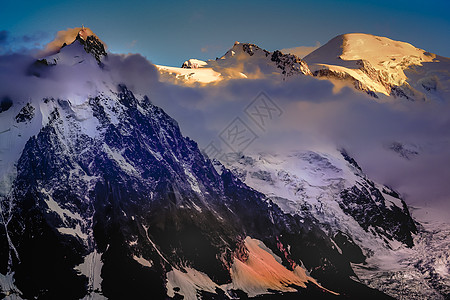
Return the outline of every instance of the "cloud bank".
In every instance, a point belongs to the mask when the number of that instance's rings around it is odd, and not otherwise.
[[[450,170],[444,166],[450,165],[450,103],[434,103],[412,102],[399,98],[382,97],[376,101],[365,94],[344,86],[338,92],[331,82],[310,77],[302,76],[285,81],[277,81],[260,79],[252,80],[233,80],[207,86],[190,87],[162,84],[155,90],[149,92],[153,101],[164,109],[180,123],[183,133],[198,141],[200,148],[204,148],[212,141],[227,151],[233,151],[222,143],[219,135],[234,118],[238,117],[248,124],[259,137],[246,151],[257,151],[280,152],[298,149],[311,149],[326,151],[331,148],[345,148],[358,162],[370,178],[397,189],[410,205],[442,207],[450,213],[450,188],[447,183],[450,178]],[[260,92],[264,92],[283,110],[283,114],[269,123],[264,131],[259,128],[247,117],[244,110]],[[419,154],[408,159],[388,147],[394,143],[413,145]]]
[[[407,203],[417,206],[441,207],[443,211],[450,212],[450,188],[448,184],[450,177],[450,121],[450,101],[442,103],[423,103],[383,97],[376,101],[365,94],[345,86],[337,91],[331,82],[307,76],[301,76],[284,81],[280,80],[255,79],[229,80],[210,85],[184,86],[160,82],[156,67],[139,54],[118,55],[109,53],[103,69],[95,69],[79,66],[69,69],[57,68],[39,77],[29,75],[29,68],[36,60],[30,55],[10,54],[0,56],[0,99],[9,98],[14,104],[31,98],[40,99],[44,97],[71,97],[75,91],[83,91],[83,97],[96,93],[95,83],[105,81],[125,84],[136,93],[147,94],[154,103],[167,111],[180,125],[182,132],[198,142],[200,148],[204,148],[213,140],[226,150],[226,145],[221,144],[219,135],[234,118],[239,117],[259,136],[245,151],[263,151],[280,152],[297,149],[311,149],[322,151],[332,148],[345,148],[358,162],[369,176],[381,183],[390,185],[405,196]],[[283,112],[281,116],[272,120],[263,130],[254,124],[243,110],[263,91]],[[414,146],[419,154],[407,159],[386,146],[395,142]]]

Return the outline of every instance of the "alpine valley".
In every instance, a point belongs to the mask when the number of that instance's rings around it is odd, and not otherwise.
[[[177,122],[151,99],[151,89],[182,91],[200,90],[228,83],[274,81],[282,88],[300,78],[313,85],[324,82],[341,88],[365,101],[423,103],[444,103],[450,101],[450,59],[424,51],[406,43],[366,34],[351,34],[338,36],[303,59],[277,50],[272,52],[251,44],[238,42],[219,59],[204,61],[189,58],[180,68],[150,64],[142,58],[139,62],[155,71],[156,83],[148,81],[149,96],[137,89],[130,74],[118,76],[118,64],[131,64],[130,60],[108,52],[99,38],[84,26],[74,35],[71,43],[62,44],[57,51],[24,64],[25,76],[40,92],[23,99],[0,92],[0,297],[7,299],[441,299],[450,299],[450,225],[420,222],[400,192],[370,177],[353,156],[354,150],[335,143],[331,146],[285,147],[281,150],[247,148],[212,157],[197,144],[197,135],[184,136]],[[395,141],[384,147],[406,164],[413,162],[426,146]]]

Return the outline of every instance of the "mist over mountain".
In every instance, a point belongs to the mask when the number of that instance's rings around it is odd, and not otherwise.
[[[450,293],[448,241],[449,187],[450,142],[449,129],[449,59],[388,38],[362,34],[340,35],[303,58],[277,51],[267,51],[254,44],[237,42],[220,58],[204,61],[189,58],[181,67],[155,65],[139,54],[112,54],[96,34],[84,26],[61,32],[39,57],[17,53],[0,56],[0,215],[0,296],[10,299],[84,298],[227,299],[304,297],[318,299],[349,299],[372,298],[447,299]]]

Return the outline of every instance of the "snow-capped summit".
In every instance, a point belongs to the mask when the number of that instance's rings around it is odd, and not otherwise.
[[[80,31],[80,32],[77,36],[77,40],[79,40],[82,45],[83,45],[86,52],[92,54],[99,63],[100,63],[102,58],[107,56],[107,55],[104,44],[94,35],[88,35],[87,37],[84,31]]]
[[[71,42],[67,43],[64,42],[56,53],[52,55],[44,57],[41,62],[48,65],[63,64],[71,64],[80,63],[86,60],[91,60],[92,56],[98,64],[101,64],[102,59],[107,56],[105,44],[89,29],[83,26],[81,30],[79,30],[75,37]]]
[[[413,100],[424,100],[430,98],[438,98],[449,92],[446,88],[449,78],[450,59],[436,55],[415,47],[405,42],[395,41],[388,38],[359,33],[339,35],[308,55],[304,59],[308,64],[315,76],[342,79],[351,81],[357,89],[365,91],[374,96],[378,93],[387,95],[398,96]]]
[[[234,46],[221,57],[214,62],[222,68],[235,68],[244,63],[244,74],[249,74],[256,73],[255,69],[261,72],[258,76],[269,77],[275,74],[277,76],[284,78],[291,76],[300,74],[305,75],[312,75],[306,63],[301,59],[294,55],[288,54],[284,54],[278,50],[271,52],[261,48],[255,44],[235,42]]]
[[[85,25],[83,25],[81,30],[79,31],[78,36],[84,40],[86,40],[88,36],[94,35],[92,33],[88,31],[88,29],[83,26]]]
[[[242,53],[248,54],[250,56],[257,54],[267,57],[270,53],[270,52],[261,48],[254,44],[249,43],[245,43],[235,42],[232,48],[225,53],[220,59],[225,59],[229,57],[232,57],[236,55],[240,55]]]

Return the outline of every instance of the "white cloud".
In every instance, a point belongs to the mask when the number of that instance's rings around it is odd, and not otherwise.
[[[259,137],[252,145],[253,149],[271,151],[313,147],[344,147],[356,159],[371,178],[398,189],[410,204],[443,207],[450,212],[450,188],[448,184],[450,159],[450,106],[449,102],[437,103],[425,103],[382,97],[377,101],[363,93],[346,86],[336,92],[331,82],[308,76],[301,76],[284,81],[260,79],[248,80],[232,80],[206,86],[180,86],[159,82],[157,68],[139,54],[119,55],[109,53],[104,69],[88,73],[81,68],[74,72],[52,71],[41,78],[26,75],[34,60],[31,56],[17,55],[0,56],[0,98],[7,96],[14,101],[50,96],[57,97],[74,89],[81,89],[92,76],[104,76],[105,80],[112,78],[115,82],[127,84],[133,91],[148,95],[153,103],[163,108],[179,123],[184,134],[197,141],[201,149],[213,140],[218,140],[219,133],[237,116],[249,124]],[[244,109],[263,90],[283,111],[282,117],[274,119],[263,132],[246,117]],[[421,152],[410,161],[385,148],[385,144],[396,141],[417,145]]]
[[[450,103],[425,103],[382,97],[377,101],[365,94],[347,86],[337,92],[333,92],[333,84],[327,81],[304,76],[286,81],[252,80],[234,80],[208,86],[185,87],[162,84],[153,92],[152,101],[163,108],[178,121],[183,132],[198,142],[201,149],[206,147],[211,140],[220,143],[218,135],[235,117],[240,116],[259,136],[249,150],[272,151],[313,147],[317,148],[344,147],[359,162],[365,172],[373,179],[397,189],[406,197],[407,203],[422,206],[444,206],[450,212],[450,188],[447,183],[450,176],[450,170],[444,166],[450,165],[450,122]],[[243,112],[245,108],[262,90],[266,93],[284,110],[283,115],[268,125],[265,131],[260,130]],[[418,145],[420,153],[409,161],[384,146],[393,142],[399,142]]]

